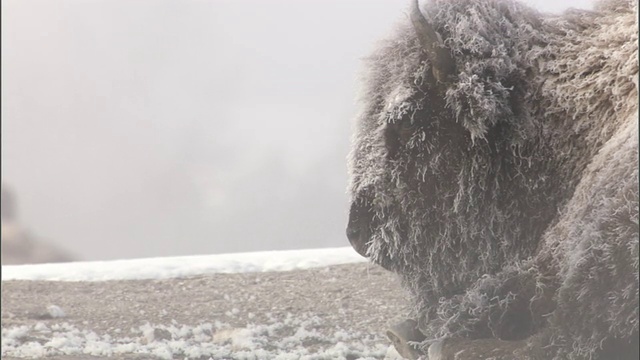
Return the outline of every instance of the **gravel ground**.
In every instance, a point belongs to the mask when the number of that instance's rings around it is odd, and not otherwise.
[[[184,279],[87,282],[21,281],[2,281],[2,305],[3,359],[28,356],[33,357],[34,352],[21,352],[5,349],[5,338],[12,338],[14,348],[32,342],[35,347],[49,349],[40,353],[52,359],[81,359],[124,358],[131,359],[186,358],[186,345],[169,355],[147,345],[175,340],[217,344],[226,351],[225,355],[200,357],[205,358],[250,358],[245,351],[262,349],[267,358],[276,353],[306,354],[307,358],[328,358],[337,351],[335,341],[340,340],[354,349],[340,350],[347,360],[362,357],[383,359],[391,356],[382,352],[389,344],[383,334],[387,325],[401,320],[408,313],[406,295],[394,275],[374,265],[361,263],[287,272],[231,274],[218,274]],[[62,345],[51,343],[55,333],[63,330],[70,332],[91,332],[113,344],[121,339],[140,345],[129,354],[125,352],[113,353],[102,342],[102,350],[78,350],[64,350]],[[246,344],[246,336],[254,343]],[[238,334],[245,330],[245,339]],[[13,334],[22,327],[20,334]]]

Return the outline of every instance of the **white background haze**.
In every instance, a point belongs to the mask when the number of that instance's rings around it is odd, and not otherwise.
[[[360,61],[406,12],[408,1],[390,0],[261,1],[257,0],[6,0],[2,2],[2,181],[16,193],[20,221],[45,239],[72,251],[79,259],[90,260],[344,246],[348,244],[344,232],[348,211],[346,164]],[[544,11],[558,11],[571,6],[587,8],[591,1],[530,1]]]

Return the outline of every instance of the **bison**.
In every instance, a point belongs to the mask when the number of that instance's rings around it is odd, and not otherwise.
[[[414,304],[405,327],[389,333],[404,357],[443,359],[638,359],[639,287],[638,144],[638,1],[600,1],[592,11],[569,10],[560,15],[543,14],[518,2],[506,0],[433,0],[421,5],[415,1],[406,20],[367,59],[349,162],[351,204],[346,236],[357,252],[398,275]]]

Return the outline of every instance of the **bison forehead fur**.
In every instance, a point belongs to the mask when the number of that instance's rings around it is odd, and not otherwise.
[[[436,0],[424,4],[422,14],[436,30],[452,56],[456,69],[445,83],[434,78],[433,64],[410,21],[400,22],[392,35],[367,59],[349,165],[352,206],[348,231],[353,247],[375,262],[399,274],[413,299],[420,329],[430,340],[445,337],[524,339],[546,359],[602,357],[606,349],[638,338],[638,44],[637,1],[606,1],[597,4],[594,11],[569,11],[559,16],[543,15],[514,1]]]

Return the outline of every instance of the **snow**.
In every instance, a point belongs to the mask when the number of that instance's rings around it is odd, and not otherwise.
[[[61,318],[66,316],[66,313],[59,306],[55,305],[51,305],[47,306],[47,311],[49,315],[53,318]]]
[[[319,330],[328,325],[314,314],[274,314],[261,323],[249,323],[239,329],[220,321],[206,322],[192,326],[181,324],[174,320],[166,324],[147,323],[130,329],[116,329],[109,334],[96,333],[88,326],[89,322],[73,324],[67,322],[65,311],[59,306],[51,304],[46,307],[52,322],[39,322],[23,325],[2,327],[2,357],[37,358],[56,356],[72,356],[125,357],[134,354],[146,354],[161,359],[254,359],[303,360],[326,359],[397,360],[401,359],[382,334],[366,334],[350,329],[337,328],[328,332]],[[367,261],[349,247],[324,249],[258,252],[216,255],[110,261],[10,266],[2,266],[2,280],[90,281],[176,278],[215,273],[286,271]],[[232,308],[231,315],[239,313],[240,309]]]
[[[363,346],[360,341],[361,334],[338,331],[332,336],[325,336],[314,330],[308,330],[317,320],[313,317],[298,316],[290,317],[284,321],[276,320],[268,324],[258,325],[250,324],[245,328],[232,328],[225,324],[215,324],[206,323],[194,327],[154,324],[146,324],[134,329],[133,335],[120,338],[114,338],[108,335],[101,336],[89,330],[81,330],[66,323],[49,327],[41,323],[2,331],[2,357],[11,356],[32,358],[37,357],[67,355],[84,355],[108,357],[115,357],[130,354],[150,354],[162,359],[192,359],[196,358],[229,359],[252,359],[304,360],[339,359],[381,359],[392,360],[401,359],[397,353],[385,345],[380,344],[370,347]],[[329,344],[320,351],[313,353],[309,352],[304,343]],[[274,342],[266,335],[277,332],[283,333],[282,339]],[[48,339],[39,341],[23,341],[28,336],[33,339]],[[158,339],[157,333],[167,334]]]
[[[218,273],[235,273],[281,271],[287,271],[368,261],[349,247],[334,248],[255,252],[194,256],[172,257],[106,261],[64,263],[28,265],[2,265],[2,280],[94,281],[158,279],[176,278]]]

